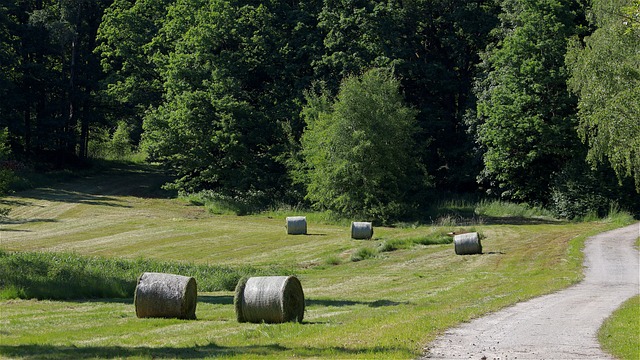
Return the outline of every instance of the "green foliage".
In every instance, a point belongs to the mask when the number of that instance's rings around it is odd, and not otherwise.
[[[327,94],[309,95],[308,103],[303,112],[307,127],[302,138],[302,152],[307,170],[305,174],[307,197],[317,208],[331,210],[340,215],[375,219],[385,222],[403,215],[414,205],[408,194],[419,194],[427,178],[417,167],[414,151],[415,121],[415,111],[406,105],[399,91],[399,84],[388,70],[374,69],[358,77],[347,78],[343,83],[335,103],[330,105]]]
[[[282,118],[282,106],[288,107],[295,99],[289,92],[295,88],[285,86],[291,75],[275,65],[283,62],[279,48],[287,38],[278,26],[276,14],[267,5],[250,5],[222,0],[196,1],[181,0],[170,6],[167,18],[154,42],[167,44],[166,52],[155,56],[165,88],[163,102],[145,115],[143,144],[152,161],[159,161],[173,169],[178,176],[172,187],[188,192],[209,189],[230,197],[250,196],[254,193],[268,192],[274,197],[286,187],[285,170],[278,160],[284,149],[286,137],[279,122]]]
[[[582,42],[574,40],[567,56],[567,61],[571,70],[570,89],[579,96],[579,124],[578,131],[582,139],[589,147],[588,160],[594,166],[599,163],[608,162],[620,178],[629,177],[635,180],[636,191],[640,193],[640,115],[640,54],[637,50],[640,46],[640,30],[634,17],[633,3],[629,0],[595,0],[593,10],[597,29]],[[629,19],[623,13],[624,7],[630,12]],[[637,16],[638,6],[635,1],[635,13]]]
[[[548,199],[550,178],[571,157],[578,143],[574,128],[575,101],[566,90],[567,72],[564,65],[564,58],[568,38],[576,34],[576,19],[570,3],[556,0],[515,0],[504,2],[503,22],[498,35],[504,38],[486,54],[482,65],[486,75],[478,84],[477,118],[472,121],[478,141],[482,147],[485,167],[480,178],[487,182],[491,190],[507,199],[545,203]]]
[[[263,194],[254,193],[236,197],[222,194],[208,190],[204,190],[196,193],[184,194],[181,196],[192,204],[205,207],[209,213],[220,215],[236,215],[240,216],[258,213],[265,209],[271,201]]]
[[[17,178],[14,172],[10,167],[10,162],[7,161],[9,157],[10,151],[8,144],[8,132],[6,128],[4,129],[0,129],[0,197],[6,195],[9,191],[11,184],[15,182]],[[7,217],[11,211],[11,207],[0,207],[0,219]]]
[[[4,129],[0,129],[0,196],[4,195],[9,191],[9,186],[14,179],[14,175],[13,171],[9,167],[7,161],[10,153],[10,149],[8,145],[8,132],[6,128]]]
[[[11,253],[0,250],[0,299],[16,298],[61,299],[102,298],[129,298],[133,296],[138,277],[144,272],[159,272],[179,274],[196,278],[199,291],[233,290],[241,277],[278,273],[284,274],[283,269],[259,269],[247,266],[235,268],[225,266],[193,265],[182,263],[144,259],[130,260],[89,257],[68,253],[21,252]]]
[[[497,218],[518,218],[523,219],[546,218],[553,219],[553,213],[545,208],[519,203],[508,202],[499,200],[481,200],[476,206],[475,211],[476,215]]]
[[[630,212],[640,213],[640,199],[635,196],[628,196],[635,191],[632,181],[624,181],[623,185],[619,185],[615,175],[609,168],[599,169],[592,169],[582,159],[568,165],[553,178],[551,200],[549,207],[557,217],[568,219],[576,219],[591,214],[596,218],[602,218],[607,216],[613,203]]]
[[[106,129],[100,127],[93,130],[93,135],[88,145],[88,157],[93,158],[111,160],[126,160],[131,159],[134,152],[133,142],[131,138],[131,127],[125,121],[119,121],[115,129],[112,134]]]

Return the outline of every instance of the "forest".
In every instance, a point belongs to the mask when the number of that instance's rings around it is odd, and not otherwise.
[[[245,203],[257,210],[280,204],[298,205],[384,223],[419,216],[435,199],[467,195],[482,196],[546,207],[562,218],[576,218],[590,213],[603,214],[616,207],[640,215],[640,0],[62,0],[3,0],[0,4],[0,192],[9,191],[14,176],[25,169],[39,171],[86,166],[92,159],[141,160],[162,165],[175,179],[166,187],[185,193],[205,192],[208,196]]]

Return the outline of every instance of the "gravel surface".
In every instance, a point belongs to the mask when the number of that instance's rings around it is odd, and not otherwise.
[[[475,359],[479,360],[538,359],[614,359],[602,351],[597,340],[597,332],[604,320],[626,300],[640,292],[640,278],[639,255],[633,244],[640,235],[640,222],[629,226],[590,237],[585,244],[585,279],[580,283],[565,290],[521,303],[449,330],[425,349],[425,356],[420,359]]]

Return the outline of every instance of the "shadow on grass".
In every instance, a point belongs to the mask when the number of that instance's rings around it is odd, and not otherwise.
[[[106,195],[96,189],[95,193],[61,189],[45,188],[47,189],[38,189],[34,197],[40,199],[54,202],[73,203],[78,203],[90,205],[94,205],[125,208],[131,208],[127,205],[123,205],[118,203],[120,200]]]
[[[35,205],[31,202],[28,202],[24,201],[14,200],[0,199],[0,205],[11,206],[33,206]],[[44,206],[40,206],[38,207],[42,207]]]
[[[203,295],[199,295],[198,298],[198,302],[209,304],[218,305],[233,305],[233,301],[234,297],[232,296],[219,296]]]
[[[2,218],[4,219],[0,219],[0,225],[17,225],[31,223],[52,223],[59,222],[59,220],[55,219],[36,218],[32,219],[18,219]]]
[[[137,164],[126,164],[114,162],[105,166],[101,166],[87,174],[80,172],[73,175],[69,178],[65,177],[58,178],[53,174],[44,173],[34,174],[33,185],[16,194],[22,197],[62,202],[121,207],[129,207],[118,203],[117,196],[129,196],[150,199],[167,199],[176,197],[178,192],[162,189],[163,185],[171,181],[172,177],[168,175],[160,168],[156,166]],[[13,206],[33,206],[27,201],[3,200]]]
[[[374,308],[392,306],[405,305],[410,304],[407,302],[399,302],[387,300],[378,300],[369,302],[365,301],[361,301],[324,299],[319,300],[313,299],[305,299],[305,306],[330,306],[337,307],[346,306],[365,305]],[[198,298],[198,302],[217,305],[233,305],[234,296],[221,296],[199,295]]]
[[[517,217],[492,217],[482,216],[481,219],[483,224],[490,225],[566,225],[567,221],[551,219],[539,218]]]
[[[184,348],[174,347],[153,347],[139,346],[133,347],[111,346],[90,346],[86,347],[43,345],[18,345],[14,346],[6,345],[0,346],[0,355],[11,358],[60,360],[65,359],[90,359],[99,358],[104,359],[127,358],[178,359],[199,359],[238,355],[280,357],[324,357],[343,358],[352,356],[356,354],[370,354],[372,358],[387,357],[391,354],[401,353],[409,357],[411,353],[409,349],[398,347],[366,347],[362,348],[328,347],[324,348],[308,347],[290,348],[279,344],[253,345],[231,347],[219,346],[211,342],[211,344]]]
[[[318,305],[319,306],[326,306],[339,307],[346,306],[365,305],[374,308],[391,306],[406,305],[410,302],[399,302],[388,300],[378,300],[369,302],[365,301],[339,300],[334,300],[320,299],[322,300],[307,299],[304,303],[308,306]]]

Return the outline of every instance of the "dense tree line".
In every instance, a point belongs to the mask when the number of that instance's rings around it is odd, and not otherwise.
[[[631,195],[640,190],[639,13],[637,0],[418,0],[414,1],[340,0],[311,1],[303,0],[11,0],[0,5],[0,128],[7,128],[12,157],[60,166],[101,154],[99,148],[122,154],[133,146],[148,154],[148,160],[165,164],[176,176],[173,188],[183,191],[211,190],[222,196],[265,204],[275,201],[307,201],[322,209],[387,221],[419,209],[437,193],[486,191],[505,199],[548,205],[567,217],[608,208],[612,200],[632,209],[639,204]]]

